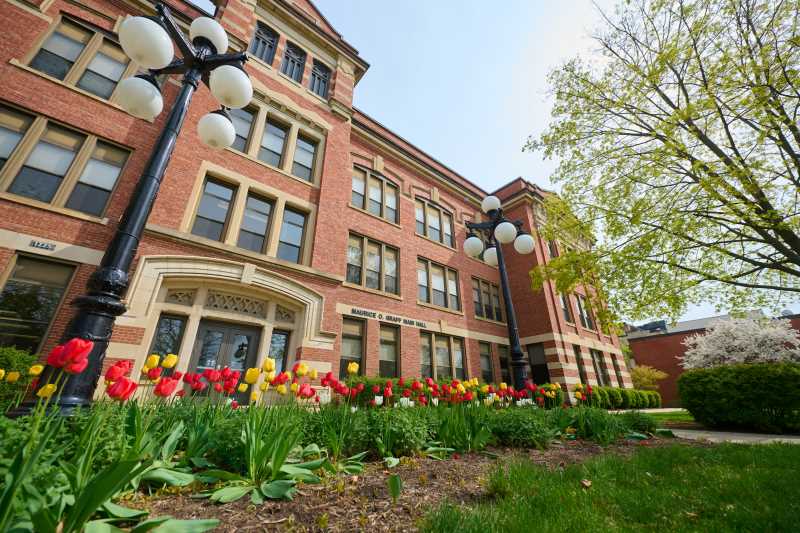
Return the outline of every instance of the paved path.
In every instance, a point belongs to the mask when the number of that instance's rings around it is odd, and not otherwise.
[[[701,430],[671,429],[676,437],[694,440],[706,440],[717,443],[726,442],[753,444],[767,444],[777,442],[782,442],[800,445],[800,436],[796,435],[763,434],[720,431]]]
[[[654,414],[660,413],[664,413],[687,412],[682,408],[648,408],[644,409],[625,409],[613,410],[609,412],[616,414],[621,413],[628,411],[635,411]]]

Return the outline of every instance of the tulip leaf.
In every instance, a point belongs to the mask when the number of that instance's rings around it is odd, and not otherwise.
[[[124,533],[124,530],[118,528],[106,520],[94,520],[86,523],[84,529],[84,533]]]
[[[323,453],[320,448],[317,444],[313,443],[305,447],[302,451],[302,456],[303,458],[319,456]]]
[[[170,518],[150,531],[157,533],[202,533],[214,529],[219,525],[220,521],[216,519],[179,520],[179,519]]]
[[[346,462],[356,461],[360,461],[366,457],[369,452],[368,451],[364,451],[364,452],[359,453],[352,456],[346,459]]]
[[[103,504],[102,508],[107,512],[110,517],[117,518],[130,519],[139,518],[147,515],[149,512],[145,510],[134,509],[128,508],[108,501]]]
[[[292,478],[298,481],[302,481],[306,483],[318,483],[322,480],[309,470],[295,465],[284,464],[279,471],[286,473]]]
[[[194,475],[167,468],[155,468],[145,473],[141,478],[143,480],[163,483],[172,486],[185,486],[191,484],[195,479]]]
[[[363,463],[357,462],[347,462],[342,469],[343,471],[349,474],[358,474],[362,472],[364,467]]]
[[[260,488],[262,493],[266,498],[273,499],[287,499],[291,500],[295,491],[295,480],[277,480],[263,483]]]
[[[401,477],[397,474],[393,474],[388,477],[387,482],[390,494],[394,503],[396,504],[402,490],[403,485]]]
[[[141,522],[135,527],[131,531],[131,533],[143,533],[154,529],[169,520],[174,518],[170,516],[163,516],[154,518]]]
[[[197,475],[203,478],[212,478],[212,479],[229,481],[238,480],[243,480],[244,478],[238,474],[222,470],[208,470]]]
[[[229,503],[240,499],[255,488],[251,485],[247,485],[245,486],[232,486],[224,487],[215,491],[211,496],[211,500],[220,503]]]
[[[295,463],[290,466],[298,468],[302,468],[307,470],[312,471],[325,467],[325,465],[329,460],[325,457],[316,460],[299,463]]]
[[[400,459],[399,459],[395,457],[391,456],[389,457],[385,457],[384,460],[385,465],[386,464],[387,468],[392,468],[396,466],[400,463]]]

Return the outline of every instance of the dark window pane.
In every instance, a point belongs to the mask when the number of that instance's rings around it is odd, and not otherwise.
[[[537,384],[542,384],[550,382],[550,377],[543,343],[531,344],[527,347],[530,366],[531,368],[531,380]]]
[[[156,353],[162,356],[169,354],[178,354],[184,331],[187,318],[167,315],[161,315],[156,328],[150,353]]]
[[[576,362],[579,372],[581,383],[585,384],[589,384],[588,378],[584,364],[583,357],[581,349],[578,345],[573,345],[573,349]]]
[[[55,194],[61,182],[63,176],[52,174],[27,166],[23,166],[17,175],[9,188],[9,192],[45,202],[49,202]]]
[[[209,238],[215,240],[221,240],[223,231],[234,190],[233,188],[219,183],[214,182],[210,180],[206,182],[203,194],[192,231],[193,234]]]
[[[277,254],[278,258],[294,262],[299,263],[305,223],[305,215],[289,209],[285,209],[283,223],[281,229]]]
[[[316,60],[314,60],[311,74],[310,89],[315,93],[324,98],[327,98],[331,71],[327,66]]]
[[[72,65],[74,63],[46,50],[42,49],[37,54],[30,63],[31,67],[60,80],[64,80]]]
[[[302,49],[290,42],[287,42],[283,60],[281,67],[281,72],[295,81],[299,83],[302,81],[303,72],[306,59],[306,54]]]
[[[253,39],[250,44],[250,52],[257,57],[261,59],[268,64],[272,64],[277,46],[278,40],[278,34],[273,30],[260,22],[258,22],[257,28]]]
[[[109,98],[112,94],[116,85],[116,80],[111,80],[89,70],[86,70],[77,84],[78,87],[103,98]]]
[[[249,195],[247,199],[238,242],[238,246],[258,252],[262,252],[266,238],[272,206],[271,202],[259,198],[255,196]]]
[[[0,346],[13,346],[33,353],[37,352],[71,278],[74,268],[67,265],[20,256],[16,260],[14,268],[0,295]]]
[[[283,331],[273,330],[269,351],[269,357],[275,360],[276,364],[276,373],[280,373],[286,369],[289,343],[289,332]]]
[[[285,142],[288,130],[286,127],[269,122],[267,122],[264,131],[258,155],[259,159],[273,166],[280,167]]]
[[[263,250],[265,239],[263,235],[252,233],[245,230],[241,230],[237,245],[242,248],[261,253]]]
[[[361,270],[360,266],[349,264],[347,266],[347,281],[351,283],[357,284],[361,284]]]
[[[254,114],[248,110],[242,109],[231,109],[230,111],[232,122],[234,126],[236,134],[232,148],[245,153],[247,146],[247,141],[250,135]]]
[[[316,149],[316,143],[298,136],[295,150],[292,170],[292,174],[307,181],[312,181],[313,168]]]
[[[110,191],[95,187],[90,186],[79,182],[76,185],[66,205],[67,208],[74,209],[95,216],[100,216],[104,210],[105,206],[110,195]]]

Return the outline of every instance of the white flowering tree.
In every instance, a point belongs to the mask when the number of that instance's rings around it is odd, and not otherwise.
[[[800,332],[792,328],[789,320],[779,319],[742,319],[716,321],[703,333],[699,333],[686,338],[683,343],[688,348],[682,360],[682,365],[685,369],[714,367],[727,364],[773,362],[800,362]]]

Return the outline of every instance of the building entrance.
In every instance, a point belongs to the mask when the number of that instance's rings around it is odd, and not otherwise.
[[[192,356],[191,367],[197,372],[202,372],[207,369],[220,369],[226,366],[244,373],[247,368],[254,366],[257,358],[257,351],[261,334],[261,328],[221,322],[202,320],[199,326]]]

